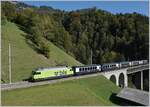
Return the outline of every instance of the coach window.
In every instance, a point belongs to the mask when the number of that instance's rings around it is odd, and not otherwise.
[[[81,71],[81,68],[79,68],[79,71]]]

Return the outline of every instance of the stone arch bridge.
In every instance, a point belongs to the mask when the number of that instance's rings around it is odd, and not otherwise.
[[[107,71],[103,72],[103,74],[106,78],[110,80],[118,86],[123,87],[128,87],[128,74],[137,73],[135,72],[140,72],[141,74],[140,79],[141,85],[141,89],[143,89],[143,72],[144,70],[148,70],[149,73],[149,66],[147,63],[146,65],[142,65],[131,67],[125,68],[114,70]]]

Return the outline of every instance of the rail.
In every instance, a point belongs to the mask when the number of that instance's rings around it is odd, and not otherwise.
[[[37,82],[32,82],[24,81],[8,84],[1,84],[1,90],[10,90],[20,88],[25,88],[33,86],[37,86],[42,85],[55,83],[64,81],[76,79],[83,78],[91,77],[100,75],[105,74],[105,73],[114,71],[114,73],[116,69],[113,70],[102,72],[95,73],[86,75],[74,76],[75,77],[63,78],[54,80],[50,80]],[[149,69],[149,65],[147,64],[148,65],[144,65],[132,67],[127,68],[127,74],[138,72],[142,70]]]

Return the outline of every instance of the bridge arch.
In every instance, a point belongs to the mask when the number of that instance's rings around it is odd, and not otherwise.
[[[119,86],[123,88],[124,86],[125,88],[125,77],[124,73],[120,73],[119,78]]]
[[[117,81],[116,80],[116,76],[115,75],[111,75],[110,78],[111,82],[112,81],[115,85]]]
[[[123,87],[127,87],[128,85],[128,80],[127,73],[127,69],[120,69],[116,70],[113,70],[108,72],[104,72],[103,75],[108,79],[114,83],[118,86]]]

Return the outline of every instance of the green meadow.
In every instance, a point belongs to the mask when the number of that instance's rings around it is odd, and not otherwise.
[[[75,80],[71,80],[48,85],[38,86],[28,88],[11,90],[9,91],[2,91],[2,98],[1,96],[3,106],[8,106],[12,105],[17,106],[26,106],[30,105],[35,106],[60,106],[80,106],[105,106],[116,105],[111,98],[114,93],[118,93],[120,90],[120,88],[118,87],[110,81],[105,78],[106,77],[100,76],[95,76],[97,77],[92,77],[79,79]]]

